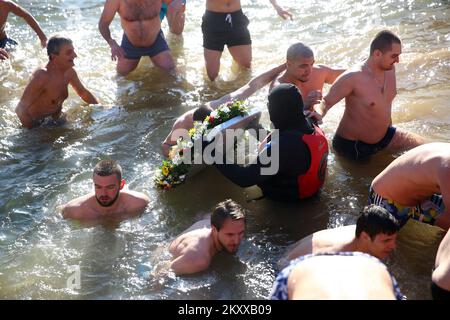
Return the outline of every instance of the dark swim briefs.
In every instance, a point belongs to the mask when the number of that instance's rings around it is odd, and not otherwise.
[[[431,284],[431,292],[433,300],[450,300],[450,291],[443,289],[437,285],[437,284],[432,281]]]
[[[348,140],[336,134],[333,139],[333,149],[339,154],[351,159],[357,160],[369,157],[370,155],[374,154],[387,147],[391,141],[395,134],[397,128],[390,126],[387,130],[386,134],[378,143],[372,144],[368,144],[361,141],[355,140]]]
[[[161,29],[153,44],[147,47],[136,47],[132,45],[125,33],[123,35],[121,45],[125,52],[125,58],[134,60],[139,59],[143,56],[148,56],[152,57],[164,51],[170,50],[168,46],[163,33]]]
[[[247,27],[249,23],[249,19],[244,14],[241,10],[230,13],[226,13],[214,12],[206,10],[203,16],[202,21],[203,43],[204,48],[217,51],[223,51],[225,44],[229,47],[241,45],[251,45],[251,39],[249,31]]]
[[[6,38],[0,40],[0,48],[6,49],[8,52],[14,46],[18,45],[18,43],[14,40],[10,38],[6,37]]]

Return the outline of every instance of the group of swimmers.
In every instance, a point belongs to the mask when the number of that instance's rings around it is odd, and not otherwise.
[[[245,99],[270,82],[271,89],[268,98],[268,112],[277,136],[269,134],[261,143],[260,155],[270,154],[276,145],[279,150],[279,169],[274,175],[262,175],[261,170],[266,164],[258,157],[254,164],[244,167],[233,164],[215,164],[218,170],[233,182],[243,187],[258,185],[267,198],[286,201],[298,201],[315,195],[323,185],[326,175],[328,143],[319,125],[330,108],[345,98],[345,110],[333,139],[334,153],[355,160],[368,159],[373,154],[383,149],[393,152],[409,150],[395,160],[374,179],[368,191],[368,206],[362,211],[356,225],[317,232],[296,244],[280,262],[281,271],[275,282],[271,297],[275,299],[320,298],[402,298],[396,282],[378,259],[384,259],[395,247],[396,236],[401,227],[411,218],[448,230],[450,223],[450,144],[439,142],[429,143],[418,135],[393,127],[391,118],[392,102],[397,94],[395,68],[402,50],[400,38],[384,29],[371,42],[369,56],[365,62],[347,70],[315,64],[313,50],[303,43],[295,43],[288,49],[285,63],[258,76],[238,90],[185,113],[177,119],[161,147],[165,157],[178,138],[172,135],[176,129],[190,129],[195,121],[201,121],[224,102]],[[5,35],[4,28],[9,11],[22,16],[37,33],[49,56],[48,64],[34,73],[15,111],[24,127],[33,128],[49,117],[59,121],[63,102],[68,96],[68,84],[72,85],[79,96],[87,103],[96,104],[97,100],[82,84],[73,66],[76,54],[70,39],[55,36],[48,40],[31,15],[11,1],[0,0],[0,44],[14,42]],[[117,73],[125,75],[136,68],[141,56],[148,55],[156,66],[171,72],[175,67],[161,29],[160,13],[162,9],[162,1],[139,1],[107,0],[99,22],[99,30],[110,46],[112,59],[117,59]],[[245,213],[241,206],[231,199],[218,204],[209,218],[195,223],[170,244],[169,250],[172,255],[171,268],[176,274],[191,274],[207,269],[218,251],[236,252],[244,236],[245,226]],[[112,160],[102,160],[95,166],[93,174],[94,192],[71,201],[62,208],[63,218],[83,220],[112,219],[122,220],[142,212],[150,200],[145,194],[124,189],[125,183],[120,165]],[[239,0],[225,1],[207,0],[202,25],[205,62],[208,76],[212,81],[218,76],[221,54],[225,44],[239,66],[251,67],[251,39],[247,28],[248,20],[242,12]],[[434,298],[448,298],[450,291],[450,257],[447,251],[450,237],[445,236],[439,248],[432,277],[432,293]],[[184,25],[184,4],[182,0],[164,1],[171,32],[181,33]],[[120,16],[124,33],[121,45],[111,38],[109,26],[116,13]],[[285,18],[291,15],[271,0],[279,15]],[[332,85],[327,95],[321,96],[325,82]],[[0,49],[0,59],[9,58],[8,50]],[[323,274],[329,274],[331,278],[323,279]]]

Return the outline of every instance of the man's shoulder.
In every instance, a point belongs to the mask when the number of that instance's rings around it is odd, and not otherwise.
[[[129,205],[135,207],[145,207],[150,201],[149,197],[143,193],[136,191],[131,190],[127,190],[121,192],[124,197],[125,201],[127,202],[126,205]]]
[[[70,201],[62,207],[62,214],[64,218],[77,218],[89,209],[89,203],[94,195],[88,194],[74,199]]]
[[[33,77],[32,80],[37,81],[45,81],[49,79],[50,78],[50,74],[47,68],[43,67],[40,67],[33,72],[32,77]]]

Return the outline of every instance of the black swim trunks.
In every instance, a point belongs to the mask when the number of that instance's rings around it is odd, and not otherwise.
[[[437,284],[432,281],[431,284],[431,292],[433,300],[450,300],[450,291],[443,289],[437,285]]]
[[[202,20],[203,44],[204,48],[217,51],[223,51],[225,44],[229,47],[241,45],[251,45],[251,39],[249,31],[247,27],[249,23],[249,20],[241,10],[230,13],[225,13],[213,12],[206,10]]]
[[[148,56],[152,57],[164,51],[170,50],[168,46],[163,33],[161,29],[153,44],[147,47],[135,47],[129,40],[125,33],[123,35],[121,45],[125,52],[125,58],[134,60],[139,59],[143,56]]]
[[[8,51],[10,50],[15,46],[19,44],[14,40],[7,37],[5,38],[0,40],[0,48],[7,50]]]
[[[378,143],[372,144],[368,144],[361,141],[356,140],[348,140],[336,134],[333,139],[333,149],[339,154],[351,159],[357,160],[366,158],[373,154],[374,154],[387,147],[391,141],[395,134],[396,128],[392,126],[389,126],[385,135]]]

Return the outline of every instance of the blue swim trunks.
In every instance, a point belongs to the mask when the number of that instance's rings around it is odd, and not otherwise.
[[[368,254],[360,252],[340,252],[336,253],[324,253],[310,254],[299,257],[291,261],[290,264],[281,271],[276,278],[270,295],[270,300],[288,300],[288,278],[291,272],[298,264],[307,259],[312,258],[318,256],[356,256],[365,257],[381,264],[386,267],[379,259]],[[391,278],[395,296],[397,300],[404,300],[405,298],[401,292],[399,288],[398,284],[396,280],[393,275],[388,271],[391,276]]]
[[[5,51],[10,51],[15,46],[19,44],[14,40],[10,38],[6,37],[6,38],[0,40],[0,48],[7,50]]]
[[[366,158],[373,154],[374,154],[387,147],[393,138],[397,129],[391,125],[387,130],[387,131],[384,137],[378,142],[374,144],[370,144],[357,140],[349,140],[344,138],[337,134],[336,133],[333,139],[333,149],[339,154],[351,159],[357,160]]]
[[[402,227],[407,222],[409,218],[422,222],[433,225],[437,216],[444,212],[445,208],[441,194],[434,194],[420,204],[413,207],[405,206],[402,205],[393,200],[384,198],[376,193],[371,187],[369,191],[369,204],[375,204],[384,208],[399,220]]]
[[[164,20],[165,17],[167,13],[167,4],[163,3],[162,2],[162,6],[160,12],[160,19],[161,21]],[[183,5],[186,5],[186,0],[183,0]]]
[[[125,52],[125,58],[134,60],[139,59],[143,56],[148,56],[152,57],[162,52],[170,50],[165,39],[163,32],[160,30],[157,37],[153,44],[148,47],[136,47],[132,45],[125,33],[123,35],[121,45]]]

